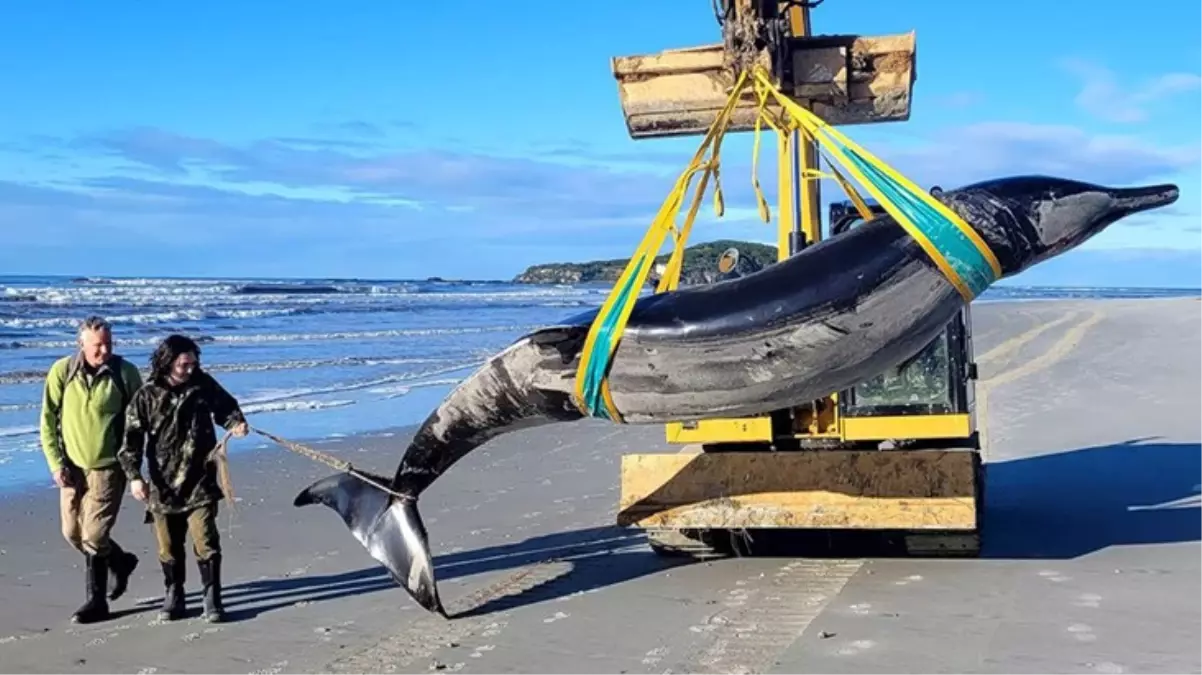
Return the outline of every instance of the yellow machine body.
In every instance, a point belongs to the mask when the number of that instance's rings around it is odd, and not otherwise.
[[[697,533],[753,529],[844,529],[901,532],[912,552],[977,553],[983,475],[974,408],[971,320],[967,308],[947,330],[909,363],[870,382],[794,408],[754,417],[666,424],[667,441],[684,446],[679,453],[630,454],[622,457],[618,524],[647,529],[655,550],[695,552],[706,549]],[[756,57],[775,60],[778,82],[790,82],[793,99],[835,125],[907,120],[914,77],[914,34],[873,38],[810,37],[808,7],[771,0],[723,0],[723,6],[762,22],[764,17],[788,18],[788,35],[778,53]],[[725,102],[733,79],[729,43],[614,60],[613,67],[629,132],[635,138],[704,133]],[[817,169],[817,149],[798,135],[779,134],[778,139],[778,259],[782,260],[822,238],[818,181],[800,178]],[[755,124],[756,101],[739,102],[729,130],[751,130]],[[937,383],[927,401],[896,400],[911,380]],[[830,215],[832,233],[850,220],[834,206]]]

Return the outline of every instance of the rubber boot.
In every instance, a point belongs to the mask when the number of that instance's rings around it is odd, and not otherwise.
[[[108,572],[108,557],[85,555],[86,602],[72,615],[72,623],[91,623],[105,620],[109,618],[109,608],[105,594]]]
[[[221,593],[222,589],[221,582],[221,553],[216,553],[206,560],[198,560],[197,562],[203,586],[203,600],[204,610],[202,618],[206,621],[212,623],[224,621],[225,617]]]
[[[182,618],[185,612],[184,571],[184,562],[180,560],[168,562],[161,562],[161,566],[164,577],[165,594],[163,604],[158,616],[160,621],[172,621]]]
[[[125,593],[129,579],[138,564],[139,560],[137,556],[124,550],[115,542],[110,542],[109,587],[108,600],[115,600]]]

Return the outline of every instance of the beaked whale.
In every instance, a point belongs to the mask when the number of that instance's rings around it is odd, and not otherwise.
[[[850,388],[914,356],[937,336],[966,301],[914,238],[887,214],[820,242],[787,259],[746,276],[640,298],[631,313],[607,373],[612,401],[626,423],[643,424],[763,414]],[[418,428],[391,480],[376,476],[393,494],[344,473],[317,480],[295,497],[295,506],[320,503],[336,511],[363,546],[422,607],[446,616],[438,592],[425,529],[416,505],[418,496],[459,459],[496,436],[521,428],[585,418],[574,398],[575,379],[585,341],[597,309],[524,335],[460,383]],[[961,217],[987,245],[1001,267],[1001,278],[1010,277],[1074,248],[1125,216],[1175,203],[1179,190],[1174,184],[1119,189],[1047,176],[1021,176],[991,180],[933,193],[935,198]]]

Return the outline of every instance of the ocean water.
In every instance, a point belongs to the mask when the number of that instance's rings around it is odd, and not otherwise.
[[[50,482],[39,445],[38,424],[43,376],[52,361],[73,351],[76,322],[90,313],[102,314],[114,324],[114,349],[144,370],[156,342],[172,332],[182,332],[200,341],[202,365],[238,398],[253,425],[289,439],[309,441],[419,423],[450,389],[486,358],[530,329],[601,305],[609,289],[605,285],[538,286],[493,282],[330,280],[89,278],[0,276],[0,490]],[[1197,290],[1086,289],[994,287],[980,302],[1078,297],[1156,297],[1199,294]],[[268,446],[257,436],[234,440],[231,453]]]

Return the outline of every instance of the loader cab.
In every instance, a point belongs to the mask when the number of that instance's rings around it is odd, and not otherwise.
[[[942,437],[951,442],[962,441],[967,437],[975,438],[975,425],[947,425],[948,421],[964,419],[973,410],[976,367],[972,360],[971,323],[970,310],[968,305],[949,322],[945,330],[914,357],[893,368],[838,395],[839,416],[854,427],[856,419],[866,421],[872,418],[909,418],[915,428],[926,428],[929,432],[922,434],[932,440]],[[852,229],[864,221],[851,201],[831,203],[829,210],[828,231],[832,238]],[[868,202],[868,206],[874,215],[885,215],[885,211],[879,204]],[[948,428],[948,433],[934,432],[934,428]]]

